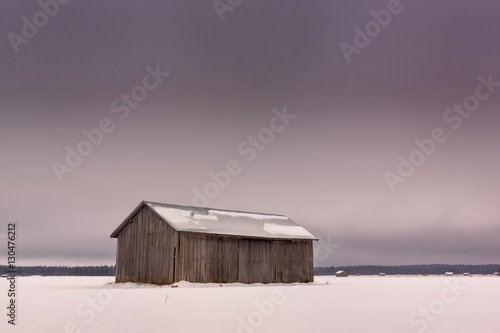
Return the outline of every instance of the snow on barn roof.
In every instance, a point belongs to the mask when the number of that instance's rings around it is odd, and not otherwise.
[[[254,238],[281,239],[301,239],[318,240],[311,233],[288,218],[282,215],[266,214],[224,210],[200,207],[174,205],[143,201],[132,213],[111,235],[112,238],[116,238],[121,229],[125,226],[133,215],[145,205],[155,212],[172,227],[179,232],[187,232],[209,234],[239,236]]]

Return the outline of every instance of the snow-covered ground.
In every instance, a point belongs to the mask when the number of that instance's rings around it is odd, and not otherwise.
[[[130,284],[113,284],[112,277],[19,277],[17,285],[16,327],[7,324],[8,281],[3,277],[0,282],[1,332],[73,333],[82,332],[96,333],[125,332],[274,332],[358,332],[362,333],[463,332],[496,332],[498,328],[498,317],[500,306],[500,278],[479,276],[467,277],[390,277],[353,277],[341,278],[320,276],[315,278],[315,282],[310,284],[273,284],[269,285],[217,284],[195,284],[180,282],[175,288]]]

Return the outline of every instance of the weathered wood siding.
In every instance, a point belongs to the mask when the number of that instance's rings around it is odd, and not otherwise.
[[[151,209],[144,207],[132,217],[132,222],[127,224],[120,232],[118,236],[117,253],[116,282],[138,282],[147,283],[170,284],[174,282],[174,254],[177,250],[178,238],[178,233],[165,222],[160,219]]]
[[[192,282],[212,282],[229,283],[238,281],[238,239],[234,237],[216,236],[200,234],[189,234],[180,232],[180,243],[179,262],[176,273],[176,281],[184,280]]]
[[[313,249],[311,240],[275,240],[245,239],[235,237],[201,234],[180,233],[180,247],[179,260],[176,272],[176,281],[184,280],[194,282],[215,282],[270,283],[313,282]]]

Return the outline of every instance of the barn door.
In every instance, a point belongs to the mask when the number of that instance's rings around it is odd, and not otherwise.
[[[177,244],[174,248],[173,259],[173,279],[172,283],[178,282],[179,280],[176,274],[178,271],[177,266],[179,262],[180,252],[180,237],[178,236]]]

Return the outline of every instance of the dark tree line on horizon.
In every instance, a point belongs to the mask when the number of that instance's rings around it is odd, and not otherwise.
[[[483,265],[455,265],[434,264],[430,265],[411,265],[389,266],[370,265],[348,266],[314,267],[314,275],[334,275],[338,271],[345,271],[350,275],[376,275],[383,272],[387,275],[441,275],[447,272],[452,272],[456,274],[470,273],[471,274],[492,274],[496,272],[500,273],[500,265],[495,264]],[[111,266],[106,265],[102,266],[17,266],[17,275],[24,276],[36,275],[47,276],[115,276],[116,266]],[[0,265],[0,275],[7,274],[8,270],[8,266],[4,265]]]
[[[495,264],[483,265],[456,265],[433,264],[429,265],[411,265],[389,266],[366,265],[362,266],[342,266],[320,267],[314,267],[314,275],[334,275],[338,271],[344,271],[351,275],[376,275],[380,273],[384,273],[388,275],[441,275],[447,272],[452,272],[455,274],[462,274],[466,273],[475,274],[493,274],[496,272],[500,273],[500,265]]]
[[[36,275],[49,276],[115,276],[115,272],[116,266],[109,266],[105,265],[103,266],[20,266],[16,267],[17,275],[24,276]],[[7,274],[8,270],[8,266],[0,265],[0,274]]]

